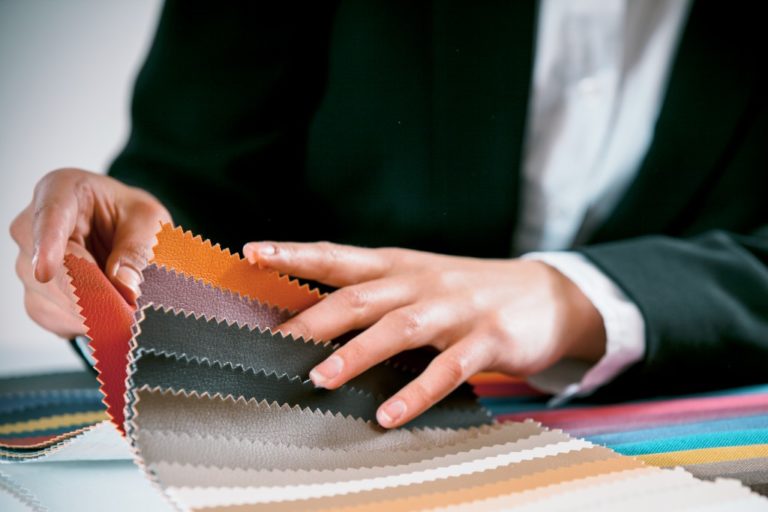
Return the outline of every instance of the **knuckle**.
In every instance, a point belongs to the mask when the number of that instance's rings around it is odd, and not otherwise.
[[[462,286],[464,278],[463,272],[454,270],[443,270],[441,271],[434,271],[432,279],[436,288],[443,290],[454,290],[457,288]]]
[[[85,172],[81,170],[73,168],[60,168],[48,172],[38,181],[35,187],[35,192],[38,193],[60,181],[81,177]]]
[[[308,326],[302,319],[298,318],[293,318],[284,324],[284,328],[280,330],[286,333],[295,338],[302,338],[306,340],[314,339],[313,335]]]
[[[123,243],[120,248],[119,259],[119,263],[127,263],[136,267],[136,270],[140,270],[144,268],[152,256],[152,247],[151,242],[147,243],[143,243],[138,240],[131,240]]]
[[[367,348],[364,342],[360,340],[352,341],[340,348],[338,352],[341,358],[346,362],[348,362],[350,367],[355,368],[364,364],[370,352]]]
[[[452,385],[457,385],[462,382],[467,378],[467,362],[465,358],[461,356],[451,356],[449,357],[445,357],[441,364],[440,370],[448,382]]]
[[[435,403],[441,398],[440,393],[436,390],[434,386],[428,384],[422,379],[417,379],[411,383],[409,392],[410,391],[416,402],[425,406]]]
[[[41,325],[45,315],[43,315],[41,311],[44,307],[42,300],[36,293],[25,291],[24,300],[24,307],[27,314],[32,320]]]
[[[26,214],[26,210],[25,210],[14,218],[9,227],[9,231],[10,235],[17,245],[21,245],[24,235],[24,227],[26,223],[26,219],[24,217]]]
[[[15,272],[18,278],[23,282],[25,282],[27,277],[26,272],[27,266],[26,257],[20,253],[17,257],[15,263]]]
[[[22,282],[26,282],[29,276],[27,276],[27,268],[25,256],[19,254],[16,260],[15,265],[15,272],[17,276]]]
[[[359,287],[346,287],[337,292],[339,298],[348,309],[355,313],[361,313],[368,308],[370,301],[368,294],[365,290]]]
[[[484,321],[487,331],[492,338],[507,341],[513,337],[513,331],[509,317],[504,311],[497,309],[486,312]]]
[[[329,268],[334,268],[337,263],[343,261],[344,257],[344,253],[343,249],[339,245],[326,241],[322,241],[318,243],[318,249],[325,255],[327,259],[327,263]]]
[[[401,309],[392,313],[392,321],[397,327],[403,339],[407,342],[413,342],[417,339],[423,328],[424,321],[420,312],[413,308]]]

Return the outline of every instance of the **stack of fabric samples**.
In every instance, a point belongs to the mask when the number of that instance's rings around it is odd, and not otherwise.
[[[101,404],[102,396],[91,374],[80,372],[72,372],[39,376],[14,377],[0,380],[0,460],[29,460],[49,455],[59,450],[71,440],[95,428],[95,424],[108,419]]]
[[[703,482],[681,469],[661,469],[530,420],[495,422],[468,386],[462,386],[436,406],[401,429],[386,431],[376,425],[374,413],[378,405],[420,370],[423,358],[411,353],[380,364],[335,391],[315,389],[307,379],[308,371],[337,348],[333,342],[290,338],[273,330],[290,315],[323,299],[321,294],[287,277],[263,271],[227,251],[170,225],[162,226],[151,265],[145,270],[137,312],[124,303],[95,265],[71,256],[66,261],[89,332],[109,415],[130,440],[140,464],[176,507],[185,510],[496,510],[514,507],[526,510],[683,508],[709,510],[768,510],[768,502],[735,481]]]

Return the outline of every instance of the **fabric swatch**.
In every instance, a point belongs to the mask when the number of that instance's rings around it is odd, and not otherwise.
[[[68,270],[87,330],[99,380],[109,416],[120,430],[124,433],[125,381],[127,374],[127,365],[128,343],[132,336],[133,310],[96,265],[78,257],[68,254],[65,258],[65,265]]]
[[[156,237],[158,242],[153,249],[154,255],[151,262],[204,281],[218,288],[226,289],[252,299],[289,311],[300,311],[318,302],[322,297],[319,291],[310,289],[309,285],[302,285],[297,281],[276,272],[261,269],[241,258],[237,253],[233,254],[227,249],[223,249],[196,235],[167,223],[162,225]]]
[[[291,317],[288,311],[264,304],[252,299],[244,298],[228,290],[215,287],[203,281],[150,263],[143,271],[143,281],[140,285],[141,294],[138,300],[139,308],[152,304],[156,304],[178,311],[197,312],[208,319],[218,319],[255,329],[273,329]]]
[[[99,383],[92,374],[85,372],[66,372],[62,373],[6,378],[0,379],[0,460],[33,460],[47,455],[107,417],[101,400],[102,396],[98,389]]]
[[[374,422],[356,419],[325,411],[315,411],[285,404],[276,404],[265,401],[211,397],[164,390],[139,389],[135,392],[135,416],[133,422],[139,431],[149,430],[235,438],[245,440],[287,444],[300,447],[322,446],[329,449],[344,448],[354,451],[367,450],[388,451],[397,446],[404,450],[417,450],[421,447],[437,448],[480,437],[496,439],[492,435],[507,438],[511,432],[537,433],[543,429],[534,422],[517,422],[506,425],[483,425],[460,430],[440,428],[383,429]],[[227,422],[221,422],[222,417],[227,418]],[[258,422],[253,422],[253,417],[258,417]]]
[[[142,310],[139,319],[136,343],[145,351],[195,362],[216,364],[258,373],[274,374],[278,377],[298,378],[306,380],[311,369],[332,354],[336,347],[328,343],[317,343],[256,328],[243,328],[211,319],[196,318],[192,315],[148,307]],[[344,385],[342,389],[366,393],[377,399],[386,399],[416,377],[413,373],[385,362],[375,366]],[[471,388],[465,384],[460,386],[440,402],[441,405],[458,408],[481,409]],[[482,415],[488,420],[487,413],[482,411]]]
[[[574,435],[581,435],[593,442],[607,445],[621,453],[634,455],[649,464],[664,467],[684,466],[691,473],[702,478],[731,477],[740,479],[756,492],[768,494],[768,478],[763,478],[759,472],[751,473],[746,469],[742,479],[738,467],[743,464],[750,468],[750,461],[768,458],[765,439],[768,434],[768,385],[746,387],[685,397],[660,398],[624,404],[596,405],[575,403],[553,410],[547,407],[547,397],[539,396],[518,379],[513,379],[495,374],[483,374],[473,378],[472,382],[481,399],[497,418],[515,420],[526,417],[536,418],[551,427],[560,427]]]
[[[310,381],[297,377],[279,376],[272,372],[245,370],[235,365],[204,361],[200,362],[172,355],[159,354],[139,349],[134,355],[132,383],[137,389],[143,387],[181,391],[188,391],[215,396],[263,400],[346,415],[374,422],[377,408],[385,400],[347,387],[330,390],[315,387]],[[490,423],[491,419],[484,409],[477,407],[466,408],[445,406],[432,408],[407,424],[411,427],[440,426],[446,428],[460,428]]]

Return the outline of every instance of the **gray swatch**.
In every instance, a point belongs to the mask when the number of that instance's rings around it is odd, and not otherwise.
[[[310,370],[333,353],[334,349],[329,343],[321,344],[256,329],[252,330],[211,320],[201,319],[179,313],[148,307],[143,310],[137,342],[138,346],[149,351],[177,356],[183,359],[214,363],[257,372],[261,371],[291,378],[307,379]],[[368,393],[383,401],[403,387],[415,376],[411,372],[380,363],[344,385]],[[464,384],[440,402],[441,406],[481,410],[471,387]]]
[[[333,412],[373,421],[378,406],[384,401],[371,395],[343,387],[336,390],[317,389],[308,381],[304,381],[297,377],[289,378],[212,363],[186,360],[177,356],[158,354],[139,348],[134,364],[133,383],[135,387],[165,388],[191,391],[216,395],[251,398]],[[480,407],[467,408],[433,407],[407,424],[407,427],[428,427],[463,428],[491,423],[491,417]]]

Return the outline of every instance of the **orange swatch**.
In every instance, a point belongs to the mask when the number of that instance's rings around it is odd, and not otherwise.
[[[65,263],[85,322],[97,372],[108,414],[119,430],[124,434],[124,413],[128,355],[130,342],[132,335],[133,309],[123,298],[97,265],[77,256],[69,254],[65,256]]]
[[[229,290],[264,303],[294,312],[303,310],[317,303],[322,297],[318,290],[312,289],[285,275],[259,268],[240,257],[237,253],[231,254],[229,249],[221,249],[218,244],[214,245],[209,241],[166,223],[162,227],[158,234],[152,262],[179,272],[202,280],[216,287]]]

